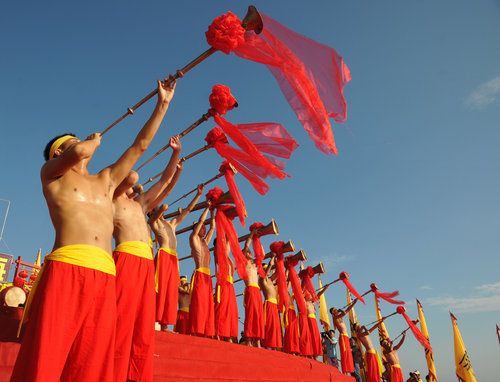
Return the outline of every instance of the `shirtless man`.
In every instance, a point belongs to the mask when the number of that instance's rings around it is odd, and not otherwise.
[[[146,217],[156,200],[167,187],[172,179],[180,156],[181,146],[178,135],[170,138],[170,146],[173,150],[170,160],[159,181],[149,188],[146,192],[136,195],[132,188],[139,178],[133,170],[115,191],[113,203],[114,215],[114,230],[113,235],[116,247],[113,252],[117,273],[116,293],[117,297],[117,326],[115,346],[115,381],[153,381],[153,357],[155,310],[155,273],[152,255],[152,250],[149,244],[150,237]]]
[[[255,262],[249,247],[256,230],[253,230],[247,240],[242,253],[247,257],[248,261],[246,265],[246,271],[249,279],[244,281],[246,285],[244,295],[245,318],[244,327],[244,337],[246,338],[248,346],[261,347],[261,342],[264,337],[264,317],[262,296],[258,282],[258,267]]]
[[[11,381],[63,380],[108,381],[113,380],[113,363],[116,315],[115,278],[115,265],[111,256],[112,250],[113,213],[112,200],[115,189],[129,173],[135,163],[146,150],[160,125],[174,93],[175,80],[169,87],[158,80],[158,100],[152,115],[131,145],[115,163],[94,175],[89,174],[87,166],[100,143],[101,137],[99,133],[91,134],[84,142],[70,135],[55,138],[49,142],[44,153],[46,161],[41,170],[42,187],[56,235],[52,253],[45,257],[44,266],[38,277],[36,293],[31,292],[31,315],[26,311],[28,322],[25,334],[12,376]]]
[[[285,326],[283,342],[284,351],[291,354],[299,354],[300,350],[299,345],[299,339],[298,326],[297,315],[294,302],[293,295],[288,291],[289,296],[288,300],[289,304],[287,320],[285,320]]]
[[[213,290],[211,277],[210,264],[210,253],[208,245],[209,244],[215,229],[215,220],[211,201],[207,200],[208,205],[202,214],[198,222],[192,232],[189,239],[191,250],[191,254],[194,259],[196,268],[193,274],[192,279],[191,297],[189,310],[190,312],[190,325],[189,329],[192,335],[211,337],[215,335],[214,316]],[[204,223],[210,209],[211,221],[209,230],[207,233]]]
[[[198,201],[203,191],[203,185],[199,185],[195,196],[186,208],[182,210],[180,214],[171,220],[164,219],[163,214],[167,208],[167,205],[162,205],[153,211],[148,222],[155,235],[155,239],[159,242],[159,248],[155,259],[156,267],[157,294],[156,295],[156,321],[159,322],[163,331],[169,331],[167,326],[176,324],[179,278],[179,272],[177,252],[177,240],[175,232],[178,225],[186,218]],[[183,167],[180,167],[175,175],[179,174]]]
[[[304,291],[307,314],[311,339],[313,354],[314,358],[322,355],[323,353],[321,338],[316,318],[315,309],[315,305],[308,291]]]
[[[215,303],[215,328],[216,336],[230,342],[234,342],[233,339],[238,337],[238,308],[233,284],[235,268],[233,261],[229,255],[230,251],[230,245],[229,241],[226,241],[226,259],[228,270],[227,277],[222,280],[217,280],[216,286]],[[217,267],[218,265],[218,255],[216,247],[214,250],[214,257]]]
[[[393,342],[388,339],[383,340],[381,344],[382,350],[385,357],[390,367],[390,370],[391,382],[404,382],[403,374],[399,363],[399,359],[397,351],[402,345],[406,337],[406,332],[403,332],[402,337],[399,343],[395,346],[393,346]]]
[[[358,299],[354,299],[348,306],[346,310],[331,308],[330,311],[335,329],[339,331],[339,349],[341,356],[341,367],[344,374],[350,373],[354,373],[354,366],[351,348],[348,334],[347,333],[347,328],[344,322],[343,318],[354,306],[357,303]]]
[[[381,380],[378,362],[375,349],[372,343],[369,335],[377,328],[382,324],[385,319],[384,317],[383,319],[371,328],[367,329],[366,327],[356,323],[354,326],[357,336],[359,340],[365,348],[365,362],[366,378],[367,382],[380,382]]]
[[[174,331],[181,334],[190,334],[188,326],[189,324],[189,311],[190,283],[187,281],[186,276],[180,276],[180,284],[178,288],[178,308],[176,324],[175,323]]]
[[[277,303],[277,294],[275,286],[273,282],[273,278],[268,276],[275,261],[275,256],[273,256],[270,261],[266,269],[265,277],[259,277],[259,285],[264,294],[265,300],[264,304],[265,320],[264,338],[262,342],[262,347],[270,348],[275,350],[282,347],[282,334],[280,320]]]

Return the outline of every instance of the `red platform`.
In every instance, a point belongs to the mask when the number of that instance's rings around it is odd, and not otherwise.
[[[208,339],[163,332],[156,332],[154,375],[154,381],[261,381],[306,381],[354,382],[354,378],[342,374],[335,368],[320,362],[276,351],[254,348],[246,346]],[[12,342],[0,342],[0,381],[8,381],[19,349],[20,344]]]

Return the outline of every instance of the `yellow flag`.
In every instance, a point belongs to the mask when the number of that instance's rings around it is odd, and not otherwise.
[[[476,381],[469,357],[466,350],[461,336],[454,315],[450,312],[453,327],[454,341],[455,358],[456,368],[456,374],[458,378],[462,381],[467,382],[476,382]]]
[[[41,247],[38,252],[37,257],[34,264],[35,265],[40,267],[41,265]]]
[[[384,322],[382,322],[378,327],[379,338],[379,342],[381,346],[381,350],[382,348],[382,342],[385,340],[389,340],[389,336]],[[375,305],[377,321],[379,321],[382,319],[382,315],[380,310],[379,307],[378,299],[376,295],[374,295],[375,301]],[[387,365],[387,361],[383,352],[382,350],[381,352],[382,359],[385,365],[386,363]]]
[[[329,330],[331,328],[327,306],[325,298],[324,293],[320,296],[320,321],[325,331]],[[321,291],[323,287],[321,279],[319,274],[318,273],[319,289]]]
[[[436,382],[437,380],[435,365],[434,358],[433,360],[433,355],[427,348],[423,348],[425,349],[425,355],[428,367],[430,379],[431,382]],[[423,311],[421,304],[417,298],[417,304],[420,324],[422,333],[430,344],[429,336]]]
[[[355,339],[357,345],[360,350],[363,359],[365,359],[365,352],[362,345],[361,345],[360,341],[357,337],[357,334],[354,328],[355,324],[357,324],[357,319],[356,314],[354,308],[352,308],[349,312],[349,317],[351,333],[351,337]],[[365,365],[364,366],[364,362],[363,365],[360,365],[360,373],[362,381],[365,382],[367,381]],[[347,305],[350,305],[352,301],[349,289],[346,288],[347,298]]]

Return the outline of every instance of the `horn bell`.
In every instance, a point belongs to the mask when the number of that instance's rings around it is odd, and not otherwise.
[[[322,262],[319,263],[319,264],[314,267],[313,268],[315,274],[321,273],[319,274],[324,274],[325,272],[324,266]]]
[[[253,31],[257,34],[261,33],[263,29],[263,21],[260,15],[255,6],[252,5],[248,7],[248,10],[246,15],[242,22],[241,26],[248,31]]]

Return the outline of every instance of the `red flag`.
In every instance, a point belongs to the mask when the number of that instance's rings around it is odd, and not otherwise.
[[[284,264],[283,248],[285,243],[283,241],[270,243],[270,250],[276,254],[276,264],[277,280],[280,311],[287,314],[289,307],[288,295],[286,275],[285,273]]]
[[[397,309],[397,313],[402,314],[409,326],[416,339],[419,341],[422,346],[428,349],[430,353],[433,353],[432,347],[426,338],[421,332],[415,324],[408,316],[405,312],[407,310],[402,306],[398,306]]]
[[[362,302],[366,305],[366,304],[363,298],[362,297],[352,285],[349,281],[349,277],[348,273],[344,271],[340,273],[339,277],[353,295],[354,295]]]
[[[372,283],[370,286],[371,289],[377,297],[381,298],[390,303],[399,305],[403,305],[406,303],[403,301],[393,300],[393,297],[395,297],[399,295],[399,291],[395,291],[390,293],[385,293],[379,292],[377,287],[375,283]]]
[[[337,154],[329,117],[333,118],[338,122],[344,122],[346,118],[346,104],[343,94],[343,88],[351,79],[350,71],[344,63],[342,58],[335,50],[288,29],[269,17],[261,14],[264,24],[264,28],[261,34],[245,33],[245,42],[239,45],[233,50],[236,55],[266,65],[276,79],[287,100],[311,138],[315,141],[316,147],[328,154]]]
[[[305,303],[305,299],[303,293],[300,283],[299,277],[296,272],[294,267],[298,264],[298,260],[292,263],[291,258],[291,254],[287,259],[286,265],[289,271],[289,278],[294,296],[299,312],[304,314],[307,312]]]
[[[316,293],[313,285],[311,279],[314,275],[315,274],[313,268],[309,266],[305,269],[300,271],[299,276],[302,280],[302,284],[304,285],[304,289],[308,291],[311,297],[312,301],[317,302],[315,301],[319,301],[319,298]]]
[[[265,256],[263,248],[261,243],[259,234],[255,234],[252,239],[252,245],[254,252],[255,258],[255,262],[257,266],[260,277],[265,277],[265,272],[263,268],[262,262],[263,262]],[[264,227],[263,223],[257,222],[249,227],[250,232],[257,230]]]
[[[224,174],[229,190],[233,199],[235,203],[235,207],[241,223],[244,228],[245,226],[245,221],[246,209],[244,201],[238,189],[234,180],[234,174],[228,162],[224,161],[219,169],[220,172]]]

